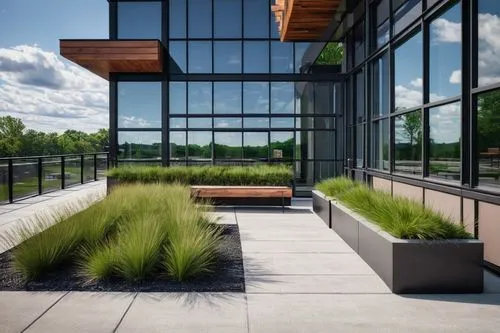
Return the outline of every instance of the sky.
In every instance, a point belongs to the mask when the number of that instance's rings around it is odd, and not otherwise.
[[[10,115],[22,119],[26,126],[33,129],[60,133],[69,128],[89,132],[108,127],[108,82],[59,56],[59,39],[93,39],[108,38],[108,1],[102,0],[0,0],[0,116]]]

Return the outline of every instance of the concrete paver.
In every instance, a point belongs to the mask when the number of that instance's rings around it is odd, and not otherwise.
[[[134,297],[134,293],[105,293],[83,292],[71,292],[65,296],[55,305],[49,310],[26,331],[32,333],[44,333],[48,332],[53,333],[76,333],[80,332],[85,333],[92,333],[111,332],[116,328]]]
[[[209,333],[247,333],[247,312],[244,294],[226,293],[151,293],[149,294],[141,294],[137,297],[116,332],[123,333],[179,332],[194,333],[202,332]]]
[[[362,332],[370,333],[377,332],[419,332],[423,333],[434,332],[487,332],[491,333],[497,332],[500,325],[500,298],[496,295],[461,295],[440,297],[432,296],[417,298],[403,297],[391,294],[378,295],[364,294],[313,295],[308,294],[248,294],[249,328],[251,333],[286,333],[290,332],[299,333],[320,333],[343,332],[355,333]]]
[[[334,240],[326,241],[322,240],[310,241],[287,241],[289,240],[281,241],[251,241],[247,240],[242,242],[242,248],[243,252],[248,253],[256,252],[263,253],[355,253],[345,242],[339,240],[335,241]]]
[[[66,292],[6,292],[0,292],[0,332],[5,333],[19,333],[32,323],[63,296]]]

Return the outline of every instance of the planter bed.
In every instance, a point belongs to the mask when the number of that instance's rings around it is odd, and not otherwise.
[[[313,208],[316,213],[376,272],[394,293],[483,293],[483,244],[480,240],[468,239],[430,240],[408,240],[396,238],[343,205],[315,190],[313,194]]]
[[[245,292],[244,277],[239,231],[237,225],[224,225],[223,239],[219,247],[219,257],[213,269],[214,273],[196,277],[185,282],[180,282],[167,278],[159,276],[153,279],[149,278],[136,284],[119,278],[113,278],[106,281],[87,283],[79,276],[77,267],[73,264],[67,264],[44,277],[27,283],[23,283],[21,276],[10,269],[13,250],[0,254],[0,290],[5,291],[99,291],[134,292]]]

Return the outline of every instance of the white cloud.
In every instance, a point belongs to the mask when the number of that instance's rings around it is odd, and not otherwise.
[[[435,20],[432,24],[432,30],[436,38],[436,42],[456,43],[461,42],[461,23],[457,23],[449,21],[443,18],[440,18]]]
[[[449,79],[449,82],[453,84],[461,84],[462,80],[462,77],[461,70],[456,70],[454,71],[453,71]]]
[[[479,85],[486,85],[495,83],[500,81],[500,19],[498,16],[489,14],[479,14],[478,20],[479,30],[479,52],[478,59],[479,81]]]
[[[0,48],[0,116],[10,115],[16,117],[21,118],[28,128],[32,128],[38,130],[64,132],[67,128],[89,132],[108,127],[108,83],[104,80],[82,68],[65,61],[55,53],[44,51],[39,46],[20,45],[10,48]]]
[[[412,86],[416,87],[417,88],[422,88],[423,86],[423,82],[422,78],[417,78],[415,79],[410,82]]]

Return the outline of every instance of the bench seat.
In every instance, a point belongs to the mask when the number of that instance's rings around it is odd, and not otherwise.
[[[192,195],[197,198],[202,198],[211,199],[212,202],[217,205],[262,205],[283,206],[291,204],[292,192],[292,188],[284,186],[191,186]]]

